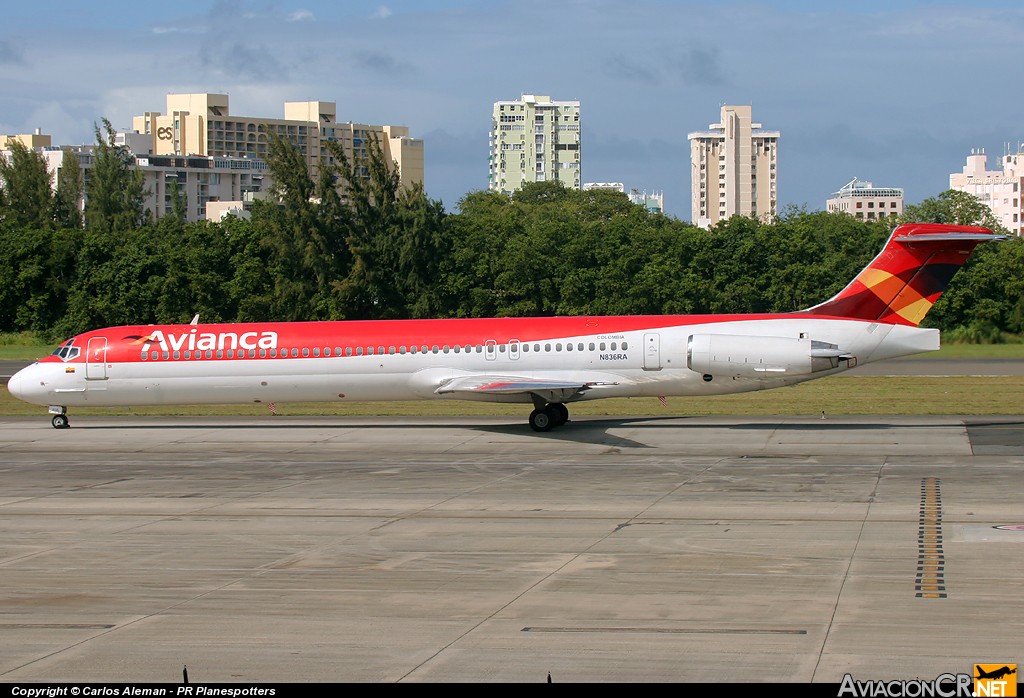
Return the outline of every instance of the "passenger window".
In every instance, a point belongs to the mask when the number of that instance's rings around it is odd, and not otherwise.
[[[556,343],[555,347],[557,352],[561,352],[562,350],[562,344],[560,343]]]
[[[567,343],[566,346],[566,350],[569,351],[573,351],[573,347],[574,348],[572,343]]]
[[[347,347],[345,350],[345,356],[350,357],[353,353],[351,347]],[[359,355],[362,355],[362,349],[360,346],[357,350]],[[341,353],[340,348],[338,348],[338,354],[340,357]]]
[[[250,349],[249,348],[248,353],[249,358],[255,358],[256,356],[256,350],[254,349]]]
[[[267,356],[267,350],[265,349],[261,349],[260,348],[259,353],[260,358],[266,358]]]
[[[440,349],[438,345],[433,345],[431,351],[435,354],[439,353]]]
[[[551,345],[550,343],[546,343],[544,346],[544,351],[546,352],[550,352],[551,350]]]
[[[399,347],[399,353],[403,355],[406,353],[406,346],[403,345]]]
[[[377,354],[382,355],[385,353],[384,347],[382,346],[378,346],[377,349]]]
[[[388,350],[388,354],[391,355],[395,354],[396,350],[395,346],[389,346]]]
[[[234,350],[229,349],[228,351],[227,349],[227,358],[234,358]]]
[[[461,349],[461,346],[459,345],[454,345],[453,347],[453,351],[456,353],[460,353]]]
[[[476,353],[482,353],[483,351],[483,346],[479,344],[477,345],[476,346]]]
[[[169,352],[165,352],[162,352],[162,359],[164,360],[168,360],[169,356]]]
[[[141,360],[143,361],[147,361],[148,359],[148,352],[142,350],[141,355]]]
[[[276,349],[272,349],[271,348],[270,353],[271,358],[277,358],[277,351]]]
[[[192,354],[190,350],[185,350],[183,356],[184,354],[184,359],[190,359],[192,358]]]
[[[530,349],[530,345],[528,344],[523,344],[522,347],[522,351],[525,352],[529,352]]]
[[[314,357],[319,357],[320,355],[320,351],[319,347],[315,347],[317,348],[314,348],[313,353]]]
[[[309,357],[310,353],[310,351],[308,347],[304,347],[302,350],[302,355],[304,358]]]
[[[298,349],[296,348],[292,348],[291,351],[291,355],[293,358],[297,358],[299,354],[298,353]]]
[[[578,351],[584,351],[584,344],[581,342],[579,342],[577,347]]]
[[[409,348],[411,354],[417,354],[418,352],[418,347],[415,345],[411,345]]]
[[[443,353],[447,354],[448,352],[449,354],[450,349],[449,345],[444,345],[442,349]]]
[[[622,342],[621,347],[622,350],[625,351],[627,350],[627,344],[626,342]]]
[[[222,350],[217,350],[216,355],[217,358],[220,359],[224,358],[224,351]]]
[[[590,351],[594,351],[595,349],[595,345],[592,341],[590,344],[589,342],[589,349]]]
[[[603,341],[599,344],[599,348],[601,351],[605,351],[606,349],[606,345]]]
[[[178,351],[174,351],[173,353],[173,357],[175,360],[179,360],[180,358],[180,352]]]
[[[612,342],[610,345],[610,350],[612,351],[616,351],[617,345],[617,343],[616,342]]]
[[[211,359],[213,358],[213,354],[212,350],[206,350],[205,353],[205,358],[207,359]]]
[[[506,349],[505,345],[499,345],[499,347],[498,348],[500,353],[505,353],[505,349]]]
[[[425,354],[429,352],[429,347],[426,345],[422,345],[420,349],[421,353]]]

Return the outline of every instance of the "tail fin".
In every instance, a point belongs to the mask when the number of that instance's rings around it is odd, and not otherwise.
[[[941,295],[956,272],[966,261],[978,244],[985,241],[1006,239],[986,228],[970,226],[921,223],[901,225],[895,229],[881,252],[851,283],[832,299],[803,311],[812,314],[917,326]]]

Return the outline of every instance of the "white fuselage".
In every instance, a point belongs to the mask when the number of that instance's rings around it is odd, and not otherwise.
[[[938,349],[938,330],[796,314],[779,318],[685,324],[642,330],[545,339],[537,341],[439,347],[428,337],[417,338],[415,352],[412,346],[387,346],[371,355],[323,355],[330,340],[308,346],[283,346],[275,358],[241,350],[209,359],[202,353],[143,351],[147,360],[111,361],[37,362],[17,373],[8,384],[12,394],[36,405],[105,406],[442,399],[469,399],[503,402],[531,402],[529,393],[444,392],[443,387],[454,379],[477,376],[578,382],[589,387],[565,401],[612,397],[726,394],[777,387],[835,374],[859,364]],[[773,342],[813,342],[837,346],[843,357],[813,371],[800,368],[807,352],[795,351],[792,357],[762,355],[758,347]],[[729,355],[708,358],[723,370],[713,375],[689,368],[692,336],[730,337]]]

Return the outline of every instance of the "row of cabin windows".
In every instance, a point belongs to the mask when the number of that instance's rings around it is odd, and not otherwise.
[[[372,347],[326,347],[279,349],[242,349],[164,351],[141,351],[141,360],[177,360],[238,358],[289,358],[330,357],[394,354],[441,353],[492,353],[496,350],[504,354],[509,346],[513,351],[517,346],[523,353],[536,352],[586,351],[627,350],[627,342],[611,342],[609,347],[605,342],[595,343],[564,343],[550,343],[526,343],[506,345],[439,345]]]

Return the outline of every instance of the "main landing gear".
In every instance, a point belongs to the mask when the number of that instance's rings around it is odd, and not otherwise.
[[[567,407],[562,403],[549,403],[544,406],[534,409],[529,416],[529,422],[532,429],[538,432],[546,432],[557,426],[560,426],[569,421],[569,412]]]
[[[70,423],[66,412],[66,408],[62,406],[49,406],[49,412],[53,415],[51,421],[54,428],[59,429],[65,429],[70,427]]]

